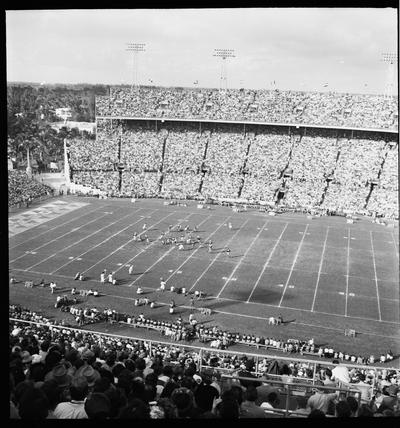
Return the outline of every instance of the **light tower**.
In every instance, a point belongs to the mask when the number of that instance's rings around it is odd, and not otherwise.
[[[233,49],[214,49],[214,52],[213,56],[221,58],[221,62],[220,83],[220,90],[225,89],[226,91],[227,87],[227,78],[228,80],[227,71],[227,67],[226,62],[227,58],[232,58],[236,57]]]
[[[127,43],[127,47],[126,50],[130,52],[132,52],[133,62],[132,64],[133,68],[133,77],[131,89],[135,88],[134,87],[138,88],[138,53],[140,52],[144,52],[145,50],[145,44],[143,43]]]
[[[381,61],[387,64],[387,75],[386,79],[385,92],[384,91],[385,98],[389,98],[393,96],[395,91],[396,77],[396,71],[398,59],[398,55],[394,53],[382,53],[382,57]]]

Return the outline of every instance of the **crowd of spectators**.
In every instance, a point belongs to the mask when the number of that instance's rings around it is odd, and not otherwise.
[[[68,147],[70,167],[74,170],[113,170],[118,160],[119,153],[118,152],[119,147],[118,140],[120,132],[119,126],[115,125],[115,121],[103,120],[97,120],[96,139],[87,139],[83,140],[77,139],[73,139],[69,140],[69,147]]]
[[[98,119],[98,140],[83,146],[71,144],[70,155],[73,182],[100,189],[111,196],[164,197],[226,200],[241,199],[252,203],[264,202],[290,208],[319,208],[332,211],[375,212],[379,215],[398,218],[397,197],[397,144],[378,133],[355,132],[313,129],[300,131],[285,127],[231,124],[209,124],[174,122],[163,123],[161,127],[147,121],[110,120]],[[96,156],[102,144],[102,156]],[[234,96],[230,102],[236,103]]]
[[[191,198],[195,199],[201,197],[199,190],[201,179],[201,175],[193,171],[189,171],[185,173],[180,173],[168,172],[163,174],[162,190],[159,196],[163,197],[167,197],[180,199]]]
[[[399,213],[398,198],[398,145],[395,143],[387,147],[387,150],[384,164],[376,184],[373,188],[367,205],[367,209],[380,214],[384,213],[390,217],[398,218]]]
[[[121,135],[121,153],[120,160],[126,170],[138,172],[149,171],[159,171],[161,167],[162,157],[162,152],[165,136],[165,130],[158,130],[141,122],[137,123],[133,123],[124,121],[122,126]]]
[[[397,129],[398,123],[398,101],[397,97],[386,97],[382,95],[338,93],[334,92],[311,92],[267,90],[230,89],[222,91],[216,89],[141,87],[134,90],[123,87],[110,89],[110,96],[96,97],[96,116],[176,118],[212,120],[257,121],[272,123],[285,123],[345,127],[385,129]]]
[[[187,124],[174,124],[169,127],[163,165],[163,172],[174,172],[178,173],[193,172],[198,173],[201,167],[204,155],[206,140],[209,133],[205,131],[201,133],[198,125],[189,123]]]
[[[141,172],[141,173],[129,171],[125,171],[120,175],[122,176],[120,193],[129,197],[134,196],[139,197],[156,197],[159,195],[159,191],[160,173],[154,172]]]
[[[9,317],[35,321],[43,325],[10,321],[9,328],[10,418],[28,420],[61,419],[141,419],[254,418],[279,416],[279,409],[284,409],[287,395],[287,385],[299,384],[298,394],[289,398],[290,417],[312,417],[322,411],[322,416],[381,416],[400,416],[399,388],[400,374],[399,370],[349,367],[336,361],[314,367],[309,361],[268,359],[244,354],[240,355],[218,351],[200,352],[183,346],[156,343],[52,325],[48,319],[21,307],[10,305]],[[343,396],[334,390],[339,386],[350,391]],[[330,391],[322,391],[320,387],[331,387]],[[304,388],[304,383],[309,383],[310,388]],[[228,370],[229,378],[222,375]],[[361,396],[358,400],[355,391]]]
[[[53,194],[53,190],[52,188],[29,177],[25,171],[12,170],[8,172],[8,206],[10,207],[19,204],[28,204],[38,197],[49,196]]]
[[[238,344],[271,351],[279,351],[285,354],[295,354],[328,359],[332,359],[353,364],[366,365],[389,362],[394,358],[390,350],[379,355],[362,356],[343,351],[336,350],[327,345],[321,346],[315,344],[313,339],[306,340],[300,339],[283,339],[275,337],[265,337],[253,334],[249,334],[232,331],[222,330],[216,326],[206,326],[200,323],[192,316],[187,322],[179,316],[173,321],[162,321],[146,317],[141,313],[137,315],[122,313],[110,308],[99,310],[95,307],[84,307],[64,305],[61,310],[72,314],[74,322],[70,323],[66,318],[61,321],[62,325],[72,327],[96,322],[105,321],[112,323],[117,322],[136,327],[141,327],[158,331],[161,336],[167,337],[177,342],[182,341],[188,342],[197,341],[204,344],[209,344],[211,348],[223,350]],[[10,308],[10,317],[26,319],[21,317],[32,312],[13,304]],[[236,368],[229,364],[223,368]]]
[[[119,173],[116,171],[106,171],[93,170],[89,171],[74,171],[72,178],[72,182],[76,184],[85,186],[94,189],[98,189],[110,196],[117,194],[119,189]]]

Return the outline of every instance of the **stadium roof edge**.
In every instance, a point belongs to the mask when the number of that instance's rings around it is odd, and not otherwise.
[[[127,120],[141,120],[162,121],[191,122],[214,123],[220,123],[256,125],[263,125],[288,127],[301,127],[323,129],[331,129],[355,131],[386,133],[398,134],[399,130],[386,129],[366,128],[344,127],[324,125],[316,125],[300,123],[286,123],[270,122],[248,121],[212,120],[189,118],[178,118],[156,117],[146,117],[124,116],[96,116],[95,120],[102,119]]]

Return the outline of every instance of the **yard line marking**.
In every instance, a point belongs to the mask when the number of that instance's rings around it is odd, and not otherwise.
[[[144,249],[142,250],[132,258],[126,262],[129,266],[131,263],[134,259],[145,251],[147,250],[158,242],[158,240],[154,240],[153,242]],[[176,213],[176,211],[173,211],[158,221],[151,225],[148,229],[148,230],[155,226],[156,225],[162,222],[168,217],[171,215]],[[115,273],[122,269],[122,265],[121,267],[116,269],[114,272]],[[146,231],[142,231],[144,232],[139,233],[139,235],[141,235]]]
[[[167,251],[158,259],[148,268],[141,274],[132,282],[129,284],[129,288],[130,287],[134,284],[145,274],[157,264],[164,258],[169,254],[173,251],[172,250],[176,248],[175,246],[171,246],[171,248]],[[186,216],[184,221],[188,221],[187,220],[185,220],[195,213],[190,213],[190,214]],[[208,219],[204,219],[203,221],[198,224],[200,225],[205,221]]]
[[[262,229],[261,228],[254,238],[251,243],[246,250],[243,256],[233,270],[230,275],[226,280],[223,286],[219,292],[216,297],[219,298],[221,294],[230,280],[231,280],[234,274],[240,265],[243,260],[246,256],[248,252],[254,244],[256,240],[260,235],[262,231]],[[264,225],[263,227],[265,227],[268,223],[269,221],[267,220]]]
[[[286,229],[289,223],[287,222],[281,233],[272,250],[266,262],[265,263],[261,272],[257,279],[247,300],[246,303],[249,303],[250,300],[262,276],[277,246],[280,241],[282,236]]]
[[[346,276],[346,282],[345,301],[345,315],[343,316],[347,317],[348,305],[348,300],[349,280],[349,271],[350,251],[350,247],[351,231],[349,227],[348,232],[348,237],[347,254],[347,258],[346,273],[345,278]]]
[[[348,317],[360,320],[372,321],[390,324],[396,325],[400,325],[400,323],[399,322],[383,320],[379,321],[375,318],[369,318],[354,316]],[[314,311],[314,314],[322,314],[335,317],[343,317],[343,315],[333,313],[329,313],[320,311]],[[297,311],[304,312],[311,312],[310,310],[281,306],[281,308]],[[258,305],[266,306],[274,308],[277,308],[277,306],[266,303],[254,302],[250,302],[251,304]],[[219,300],[238,302],[244,303],[243,302],[242,300],[241,300],[220,297]],[[209,300],[217,298],[211,296]],[[319,327],[323,328],[322,326]],[[217,310],[214,311],[217,312]]]
[[[84,216],[87,214],[90,214],[94,212],[103,208],[105,207],[97,207],[97,208],[88,212],[86,212],[63,223],[47,229],[39,234],[36,235],[32,238],[28,239],[23,242],[16,245],[12,247],[9,247],[9,251],[21,245],[26,245],[26,243],[37,238],[38,237],[55,229],[59,227],[63,226]],[[73,211],[68,211],[70,212],[64,213],[67,214]]]
[[[132,224],[129,225],[110,236],[94,246],[93,246],[78,256],[74,259],[62,265],[52,272],[50,273],[53,274],[62,268],[66,266],[75,260],[82,260],[81,257],[82,255],[86,254],[92,250],[105,242],[106,242],[115,236],[116,236],[125,230],[132,226]],[[121,220],[131,215],[131,213],[130,213],[118,220],[110,224],[109,226],[116,223]],[[137,221],[133,223],[133,224],[137,224],[140,220]],[[99,230],[101,230],[105,228],[105,227],[101,229]]]
[[[292,274],[293,270],[295,264],[299,253],[303,242],[306,235],[307,230],[309,226],[307,223],[306,229],[305,229],[301,240],[293,261],[290,272],[285,284],[285,287],[282,294],[278,307],[280,307],[282,303],[288,284]]]
[[[110,223],[103,227],[97,230],[75,242],[74,242],[66,247],[65,247],[60,250],[37,263],[36,263],[28,268],[26,269],[29,270],[38,265],[60,253],[71,247],[72,247],[90,237],[96,234],[110,226],[127,217],[133,213],[129,213],[121,218],[111,223]],[[100,219],[101,218],[105,216],[106,216],[106,214],[105,214],[98,219],[95,219],[92,221],[86,224],[86,225]],[[59,239],[60,237],[56,238]]]
[[[199,281],[208,270],[214,263],[221,254],[221,252],[219,252],[216,256],[209,264],[206,268],[196,280],[189,289],[189,291],[193,289],[193,288]],[[250,219],[247,219],[237,230],[231,237],[227,242],[226,245],[231,242],[234,237],[239,233],[242,228]]]
[[[313,312],[318,288],[323,263],[324,255],[326,247],[327,239],[329,231],[329,226],[327,226],[327,229],[323,247],[323,249],[320,262],[318,273],[317,280],[312,303],[311,312]]]
[[[396,240],[395,237],[394,232],[391,232],[391,234],[393,238],[393,242],[395,249],[397,257],[398,259],[399,257],[399,255],[398,244],[396,244]]]
[[[192,252],[190,256],[176,269],[178,269],[182,268],[191,257],[193,257],[193,255],[197,253],[197,252],[200,248],[200,245],[196,250]],[[205,239],[208,240],[223,226],[223,222],[222,225],[220,222],[220,226],[212,233]],[[166,280],[167,283],[175,274],[175,272],[169,276]],[[233,217],[231,215],[226,218],[226,222],[229,218]],[[211,215],[205,220],[207,220],[213,215]]]
[[[126,242],[115,250],[96,262],[96,263],[89,267],[90,268],[85,269],[84,273],[88,272],[90,270],[95,266],[104,260],[109,257],[117,251],[119,250],[132,241],[133,241],[133,238],[132,238]],[[142,219],[140,218],[135,222],[130,225],[131,226],[140,222]],[[122,263],[118,263],[119,267],[120,266],[124,265]],[[126,229],[126,228],[120,231],[121,232]],[[154,212],[157,211],[156,209]],[[112,237],[115,236],[114,234]]]
[[[33,249],[35,251],[46,246],[47,245],[73,232],[72,230],[69,231],[45,243],[38,247]],[[88,222],[75,229],[78,230],[106,216],[105,214],[104,214],[99,217]],[[10,261],[9,264],[14,262],[18,260],[23,257],[25,256],[23,255],[20,256]]]
[[[384,323],[394,325],[400,325],[400,322],[382,320],[378,321],[378,319],[353,316],[348,318],[352,318],[360,320],[372,321]],[[314,311],[315,314],[320,314],[337,317],[343,317],[343,315],[333,313],[329,313],[320,311]],[[282,306],[281,308],[287,309],[295,311],[307,312],[311,312],[310,310],[287,307]],[[252,304],[256,305],[269,306],[267,307],[277,308],[277,306],[266,303],[255,302],[251,302]],[[72,280],[74,276],[70,276],[59,274],[54,274],[55,278],[56,277],[64,278]],[[220,297],[219,300],[233,301],[243,303],[243,301],[241,300]],[[48,273],[44,272],[32,271],[27,272],[37,274],[43,276],[48,275]],[[84,282],[92,282],[97,284],[101,282],[99,281],[101,280],[89,279]],[[155,287],[149,287],[147,286],[142,288],[155,291],[158,289]],[[26,272],[26,269],[14,268],[13,271],[17,271]],[[135,300],[132,298],[121,296],[115,296],[115,297],[128,299]],[[398,299],[385,299],[387,300],[394,301],[398,302]],[[127,286],[122,284],[118,287],[125,287]],[[210,295],[211,300],[216,298]],[[342,293],[344,294],[344,292],[339,292],[339,294]],[[108,295],[108,294],[103,293],[104,295]],[[324,326],[319,326],[322,328]],[[111,297],[113,295],[109,295]],[[214,312],[218,312],[217,310]]]
[[[373,244],[372,231],[370,231],[370,236],[372,252],[373,262],[375,279],[377,298],[378,309],[379,317],[379,321],[381,321],[380,299],[379,296],[378,282],[376,270],[375,257],[374,248]]]

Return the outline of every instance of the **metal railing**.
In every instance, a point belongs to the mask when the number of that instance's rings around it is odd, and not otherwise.
[[[307,364],[313,368],[313,378],[304,378],[300,377],[294,378],[298,381],[311,382],[314,386],[316,378],[316,373],[319,367],[333,367],[332,362],[292,357],[281,356],[266,354],[259,354],[239,351],[223,350],[218,350],[211,348],[173,342],[157,339],[157,340],[135,336],[128,336],[119,334],[107,333],[76,327],[72,327],[35,321],[22,320],[17,318],[9,317],[9,321],[32,324],[49,328],[53,337],[53,331],[64,330],[83,332],[95,335],[101,337],[110,337],[127,340],[147,342],[150,350],[153,345],[164,345],[198,352],[198,359],[197,368],[200,370],[209,368],[223,372],[226,371],[233,373],[236,369],[210,366],[202,364],[202,358],[205,353],[217,356],[231,355],[229,356],[245,355],[249,358],[253,359],[255,363],[255,375],[260,376],[265,373],[258,370],[259,364],[262,360],[274,360],[289,363],[297,362],[298,363]],[[347,362],[343,364],[349,369],[355,368],[359,370],[361,369],[378,371],[387,370],[399,371],[399,368],[391,367],[387,366],[383,367],[369,365],[353,364]],[[272,374],[267,374],[272,378],[280,375]],[[296,382],[293,386],[300,386]]]

